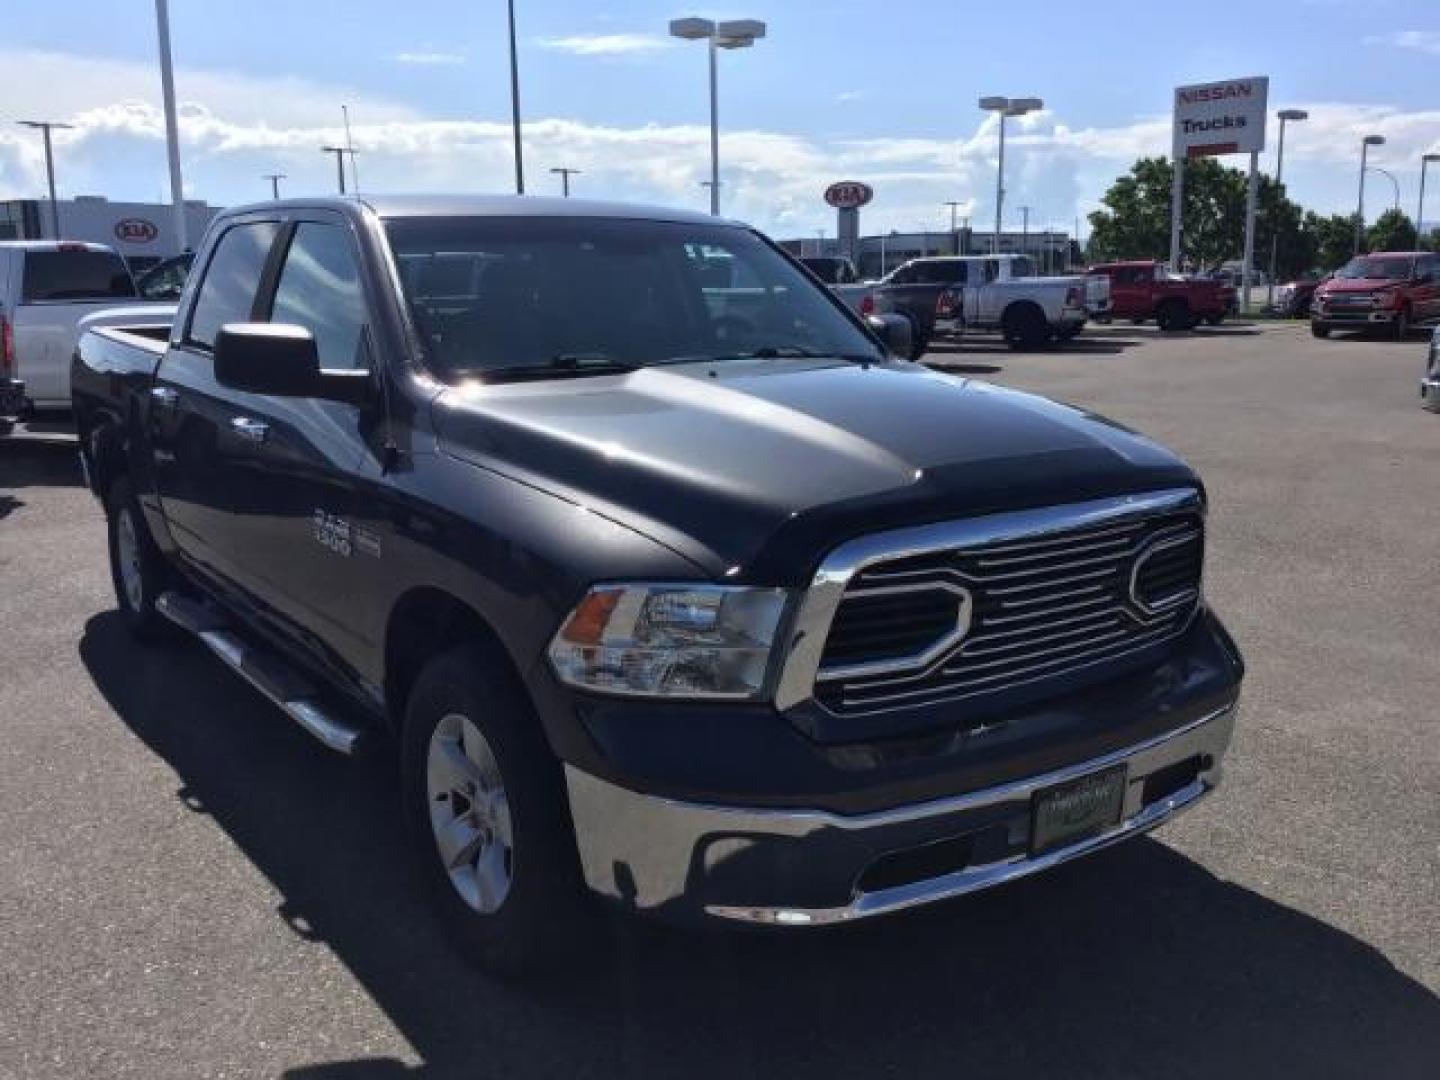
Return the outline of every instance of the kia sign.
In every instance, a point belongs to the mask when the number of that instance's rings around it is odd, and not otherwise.
[[[1264,150],[1268,89],[1268,77],[1251,77],[1180,87],[1175,90],[1173,143],[1175,156],[1191,158],[1239,153],[1258,152]]]
[[[830,206],[839,209],[857,209],[869,203],[873,197],[873,191],[866,183],[846,181],[831,184],[824,193],[824,199]]]
[[[113,231],[116,239],[123,242],[133,244],[149,244],[158,238],[159,228],[151,221],[140,218],[126,218],[116,222]]]

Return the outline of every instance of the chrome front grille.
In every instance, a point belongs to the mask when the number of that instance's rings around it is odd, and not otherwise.
[[[975,542],[964,542],[965,523],[954,526],[961,543],[919,552],[869,558],[850,574],[837,600],[815,675],[814,697],[834,714],[855,715],[991,694],[1117,661],[1164,642],[1184,630],[1198,601],[1203,550],[1203,525],[1198,506],[1163,504],[1146,513],[1117,500],[1112,513],[1082,515],[1067,522],[1063,507],[1036,522],[1036,530],[989,536],[982,527]],[[1017,514],[1016,529],[1029,523]]]

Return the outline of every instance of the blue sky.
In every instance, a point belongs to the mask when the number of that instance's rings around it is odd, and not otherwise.
[[[1271,107],[1308,107],[1312,120],[1289,129],[1286,173],[1293,196],[1325,212],[1352,208],[1359,137],[1375,131],[1390,140],[1371,160],[1397,175],[1403,206],[1413,214],[1420,152],[1440,149],[1440,7],[1435,0],[1251,0],[1238,21],[1225,6],[1084,1],[966,4],[953,0],[782,0],[689,10],[675,0],[517,0],[530,189],[556,190],[550,166],[579,166],[576,193],[702,207],[708,165],[704,49],[665,38],[666,20],[681,14],[764,18],[771,32],[755,49],[721,54],[722,175],[726,211],[779,235],[811,235],[834,224],[819,195],[830,179],[867,179],[877,192],[863,229],[941,227],[946,199],[964,200],[981,224],[993,219],[994,131],[974,104],[979,94],[1038,95],[1049,108],[1015,128],[1007,163],[1008,207],[1033,206],[1032,225],[1069,225],[1138,154],[1166,151],[1171,88],[1180,83],[1251,74],[1271,75]],[[334,169],[315,147],[339,137],[339,104],[352,107],[362,189],[504,191],[510,184],[508,83],[503,1],[170,0],[188,194],[220,205],[264,196],[263,172],[285,172],[287,193],[331,190]],[[41,115],[77,123],[56,149],[61,192],[155,200],[166,183],[151,0],[29,0],[7,12],[0,52],[0,100],[15,117]],[[0,195],[36,195],[44,183],[37,137],[0,124]],[[1389,182],[1377,176],[1370,187],[1372,209],[1391,202]],[[1440,170],[1432,170],[1435,213],[1440,218]]]

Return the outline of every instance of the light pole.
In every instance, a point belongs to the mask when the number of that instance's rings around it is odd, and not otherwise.
[[[524,194],[524,180],[522,148],[521,123],[514,0],[508,0],[508,22],[512,109],[512,123],[516,190],[516,194]]]
[[[320,148],[322,152],[334,154],[336,159],[338,190],[341,195],[346,194],[345,166],[344,161],[346,154],[352,155],[356,152],[342,146],[324,146]]]
[[[1386,141],[1383,136],[1375,135],[1367,135],[1362,140],[1362,152],[1359,176],[1359,185],[1354,246],[1354,254],[1358,256],[1361,250],[1364,227],[1364,203],[1365,175],[1368,169],[1367,160],[1369,147],[1383,145]]]
[[[178,137],[178,119],[175,96],[169,26],[168,0],[155,0],[163,109],[165,117],[167,156],[177,244],[181,252],[189,250]]]
[[[66,123],[47,121],[22,120],[17,122],[22,126],[42,130],[47,174],[48,192],[50,202],[52,231],[56,240],[61,238],[60,233],[58,207],[56,192],[51,131],[55,129],[67,129],[74,126]]]
[[[1416,226],[1418,242],[1424,223],[1423,214],[1427,165],[1432,162],[1440,162],[1440,153],[1428,153],[1422,155],[1422,166],[1420,178],[1419,197],[1417,209]]]
[[[962,204],[957,201],[947,201],[941,205],[949,206],[950,212],[950,229],[952,236],[952,245],[955,255],[959,255],[959,234],[957,224],[957,220],[958,206]]]
[[[286,174],[263,174],[263,178],[269,180],[272,188],[272,198],[276,200],[280,199],[279,186],[279,181],[283,179],[287,178]]]
[[[1280,122],[1275,180],[1277,201],[1283,194],[1283,164],[1285,129],[1286,123],[1293,121],[1298,122],[1308,119],[1308,111],[1296,109],[1282,109],[1277,114]],[[1274,284],[1277,271],[1279,219],[1278,212],[1271,220],[1272,244],[1267,289],[1267,308],[1273,309]]]
[[[719,158],[717,70],[717,49],[735,49],[749,47],[766,35],[766,25],[763,21],[747,19],[718,22],[696,16],[671,20],[668,31],[673,36],[687,40],[707,40],[709,69],[711,176],[710,182],[711,214],[719,216]]]
[[[1028,224],[1031,207],[1027,205],[1018,208],[1022,214],[1022,243],[1020,249],[1021,254],[1028,254]]]
[[[992,241],[992,253],[998,253],[1002,218],[1004,194],[1004,156],[1006,121],[1007,117],[1016,117],[1044,108],[1043,101],[1038,98],[1009,98],[1001,96],[987,96],[979,99],[978,105],[981,110],[997,112],[999,119],[999,149],[997,173],[995,232]]]
[[[553,167],[549,169],[550,173],[560,175],[562,180],[562,196],[568,198],[570,193],[570,175],[579,175],[582,171],[577,168],[559,167]]]

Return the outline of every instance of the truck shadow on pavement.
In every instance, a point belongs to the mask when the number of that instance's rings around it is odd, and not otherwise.
[[[33,439],[22,437],[0,438],[0,492],[10,489],[30,487],[57,487],[80,486],[82,479],[77,454],[77,445],[73,437]]]
[[[892,920],[819,933],[682,932],[625,919],[598,919],[593,947],[566,973],[529,985],[504,985],[465,966],[431,919],[401,840],[394,764],[382,754],[350,763],[323,750],[192,642],[151,650],[132,643],[115,612],[91,617],[79,647],[81,660],[120,720],[181,777],[183,806],[209,816],[285,897],[277,916],[307,945],[332,949],[422,1059],[420,1066],[385,1057],[314,1062],[286,1070],[287,1080],[371,1080],[534,1076],[835,1077],[996,1075],[1110,1077],[1273,1075],[1431,1077],[1440,1058],[1440,1000],[1364,943],[1324,923],[1222,879],[1157,841],[1144,838],[1035,879]]]

